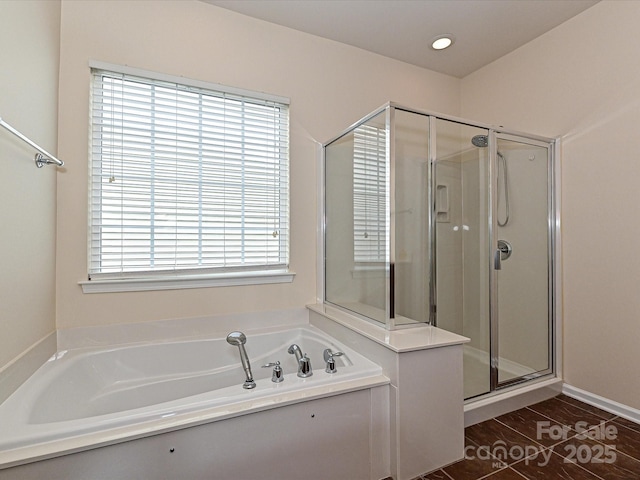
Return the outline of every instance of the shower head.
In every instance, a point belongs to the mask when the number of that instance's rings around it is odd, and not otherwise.
[[[486,135],[477,135],[473,137],[472,137],[471,141],[474,146],[484,148],[488,146],[488,136]],[[497,155],[502,158],[504,159],[504,158],[503,154],[499,151],[497,151]]]
[[[472,144],[477,147],[487,147],[488,145],[488,136],[486,135],[475,135],[471,140]]]
[[[246,342],[246,336],[241,332],[236,331],[229,333],[229,334],[226,339],[227,342],[232,345],[236,346],[240,346],[245,344]]]

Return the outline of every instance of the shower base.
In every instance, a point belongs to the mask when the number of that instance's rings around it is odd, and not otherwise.
[[[547,399],[561,393],[562,385],[562,380],[553,374],[541,377],[509,387],[491,392],[489,383],[490,373],[490,358],[488,352],[465,345],[463,355],[465,411],[465,427]],[[504,376],[514,378],[533,373],[529,368],[512,361],[500,359],[500,363]]]

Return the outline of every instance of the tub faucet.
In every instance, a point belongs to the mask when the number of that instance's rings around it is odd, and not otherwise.
[[[288,354],[294,354],[298,363],[298,371],[297,376],[302,378],[306,378],[312,376],[313,374],[311,365],[310,360],[307,355],[303,353],[299,346],[296,344],[292,344],[288,349]]]
[[[235,331],[228,334],[226,338],[227,342],[231,345],[238,346],[240,353],[241,363],[246,375],[246,380],[243,385],[243,388],[248,389],[252,389],[256,387],[256,383],[253,379],[250,364],[244,345],[246,342],[246,336],[241,332]]]

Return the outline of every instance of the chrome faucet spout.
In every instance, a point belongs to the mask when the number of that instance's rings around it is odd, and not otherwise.
[[[256,383],[253,379],[250,363],[244,345],[246,342],[246,336],[241,332],[235,331],[228,334],[226,341],[231,345],[238,346],[240,354],[241,363],[246,376],[246,380],[243,385],[243,388],[248,389],[252,389],[256,387]]]
[[[298,363],[304,357],[303,353],[300,347],[296,344],[292,344],[288,349],[288,353],[290,354],[294,354]]]
[[[298,371],[297,376],[303,378],[312,377],[313,373],[310,361],[306,354],[303,353],[300,347],[296,344],[292,344],[288,349],[288,354],[294,354],[296,358],[298,365]]]

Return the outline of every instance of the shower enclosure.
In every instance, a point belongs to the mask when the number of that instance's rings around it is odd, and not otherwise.
[[[554,243],[556,224],[554,194],[554,140],[485,126],[458,119],[389,104],[369,115],[324,146],[324,302],[393,330],[430,324],[472,339],[464,348],[464,390],[466,400],[554,372]]]

